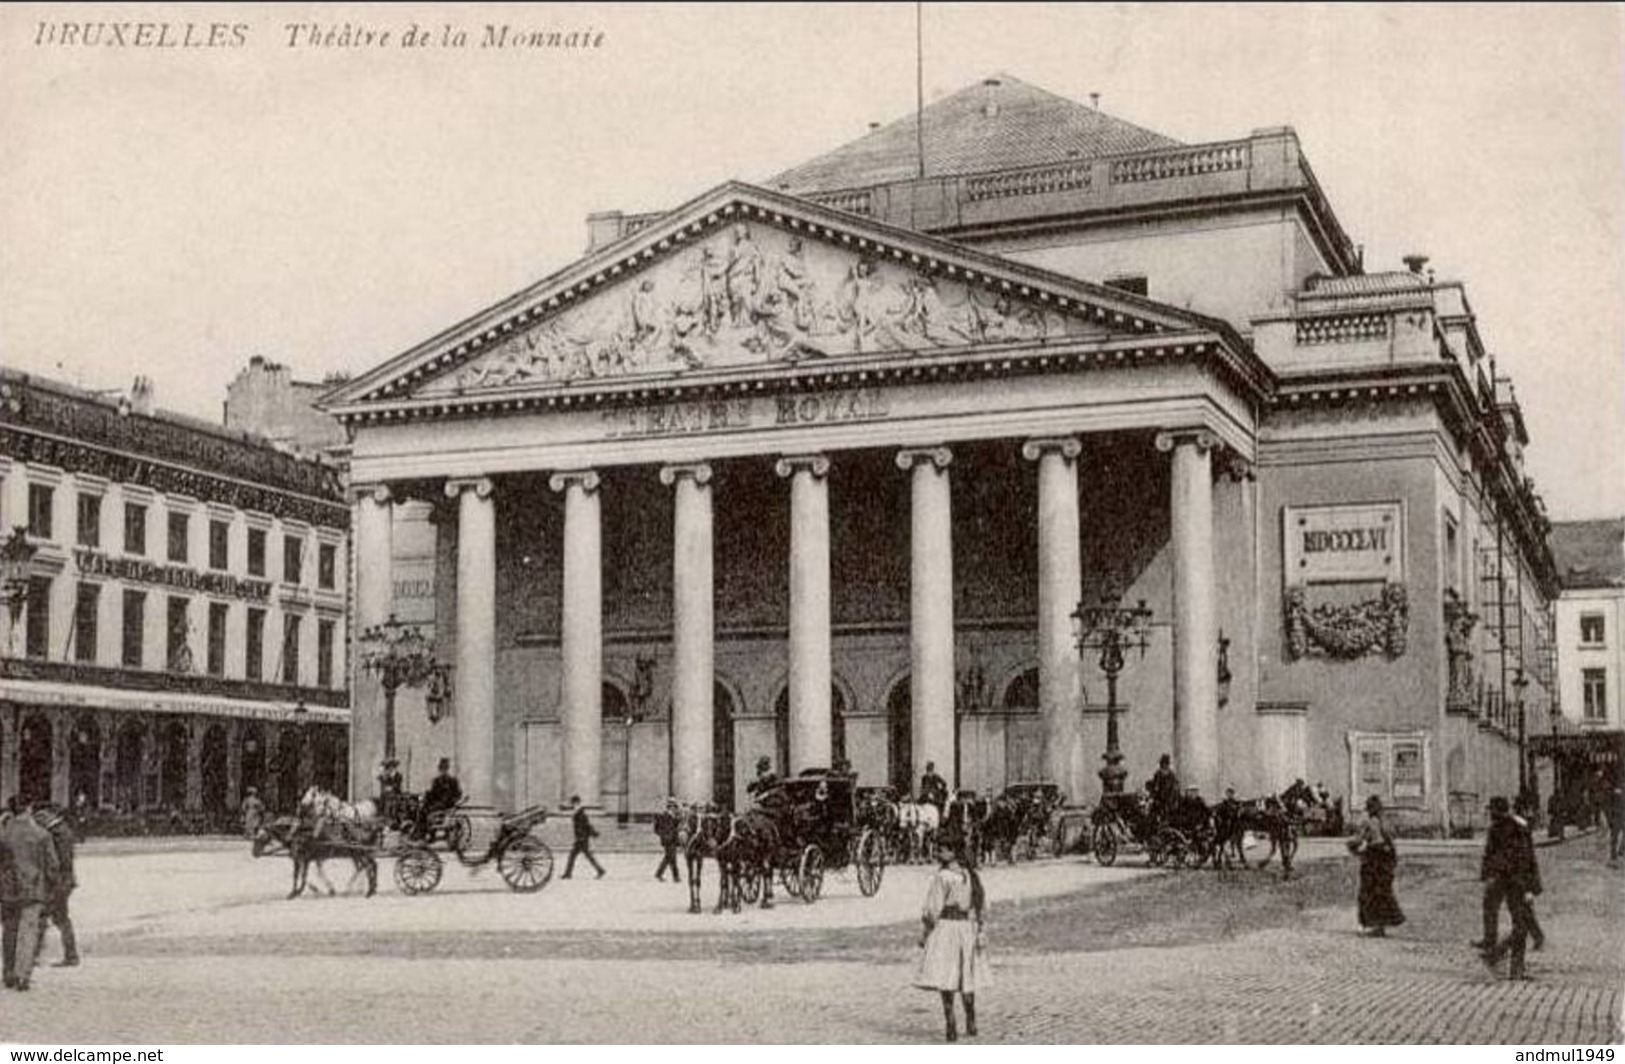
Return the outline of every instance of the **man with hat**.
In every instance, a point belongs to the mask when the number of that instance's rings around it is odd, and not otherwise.
[[[747,794],[754,796],[760,795],[769,790],[778,783],[778,777],[772,771],[772,761],[768,756],[763,756],[758,759],[756,766],[756,776],[747,786]]]
[[[12,813],[0,825],[0,959],[3,963],[4,987],[25,991],[29,989],[32,972],[38,953],[40,929],[45,906],[50,900],[59,875],[59,862],[56,848],[49,833],[39,825],[28,807],[17,808],[14,803]]]
[[[40,946],[43,946],[45,928],[50,924],[55,924],[62,942],[63,956],[57,967],[72,967],[80,964],[74,929],[69,911],[69,898],[77,883],[74,868],[75,837],[72,827],[62,811],[48,805],[35,810],[35,819],[50,835],[58,857],[59,871],[40,919]]]
[[[1485,937],[1482,941],[1481,956],[1485,964],[1493,970],[1503,956],[1510,956],[1508,979],[1527,980],[1524,961],[1526,941],[1538,932],[1533,910],[1533,898],[1543,891],[1531,833],[1527,825],[1512,815],[1509,801],[1504,796],[1495,796],[1488,805],[1491,821],[1481,865],[1481,878],[1485,884],[1484,904]],[[1509,911],[1513,925],[1507,939],[1496,941],[1494,923],[1503,900]]]
[[[379,793],[378,806],[381,814],[386,821],[394,821],[404,785],[404,781],[397,758],[389,758],[383,761],[377,778]]]
[[[568,857],[562,879],[572,878],[577,856],[583,856],[595,869],[597,878],[603,878],[605,871],[596,859],[591,849],[591,839],[599,834],[596,827],[592,824],[587,811],[578,795],[572,795],[569,801],[569,807],[572,811],[573,845]]]
[[[675,798],[668,798],[661,812],[657,813],[654,819],[653,827],[663,850],[663,857],[657,869],[656,875],[657,881],[663,881],[666,868],[670,868],[675,882],[682,883],[677,860],[680,831],[680,808]]]
[[[257,794],[257,789],[253,787],[248,787],[240,811],[242,820],[244,835],[252,839],[257,835],[265,820],[266,810],[264,803]]]
[[[420,810],[419,835],[427,834],[433,813],[452,810],[461,802],[463,797],[459,781],[451,772],[451,759],[442,757],[439,761],[437,774],[425,795]]]

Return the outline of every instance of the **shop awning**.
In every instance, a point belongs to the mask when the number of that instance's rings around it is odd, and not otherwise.
[[[1526,741],[1528,750],[1536,755],[1566,760],[1586,761],[1595,764],[1613,764],[1625,759],[1625,731],[1615,730],[1574,733],[1544,734],[1529,736]]]

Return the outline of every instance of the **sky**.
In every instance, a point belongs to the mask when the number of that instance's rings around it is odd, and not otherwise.
[[[675,206],[730,178],[757,182],[912,111],[915,97],[915,6],[908,3],[837,5],[7,5],[0,9],[0,364],[93,388],[126,389],[137,372],[154,378],[159,406],[218,421],[227,383],[256,354],[286,364],[304,381],[363,371],[572,261],[585,250],[587,213]],[[1080,102],[1098,91],[1102,110],[1190,144],[1243,137],[1256,128],[1292,125],[1341,221],[1373,269],[1399,268],[1402,254],[1427,253],[1440,279],[1464,280],[1486,346],[1515,383],[1532,439],[1526,462],[1555,520],[1625,514],[1625,141],[1624,6],[1452,5],[925,4],[921,24],[928,101],[1001,71]],[[577,32],[598,47],[556,51],[479,48],[486,25]],[[124,45],[62,43],[65,23],[130,23]],[[368,44],[312,46],[310,26],[374,33]],[[191,25],[199,42],[217,22],[219,47],[167,47]],[[415,26],[430,42],[403,48],[402,36]]]

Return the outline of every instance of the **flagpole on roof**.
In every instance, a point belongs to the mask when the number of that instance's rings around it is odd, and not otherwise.
[[[916,0],[916,79],[917,101],[916,121],[918,177],[923,179],[925,175],[925,160],[923,122],[923,31],[922,24],[923,0]]]

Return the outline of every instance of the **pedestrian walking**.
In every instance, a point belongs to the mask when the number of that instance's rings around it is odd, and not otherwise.
[[[572,795],[569,801],[570,807],[573,811],[572,822],[574,841],[561,879],[571,879],[577,856],[582,856],[593,866],[599,879],[606,873],[591,851],[591,839],[599,834],[591,822],[579,796]]]
[[[58,930],[62,947],[62,959],[56,963],[57,968],[78,966],[80,962],[69,906],[71,893],[77,886],[74,857],[76,840],[73,828],[63,811],[48,807],[35,811],[36,821],[50,834],[58,859],[58,874],[41,918],[39,948],[43,949],[45,928],[53,924]]]
[[[914,986],[940,993],[945,1025],[945,1039],[951,1043],[958,1040],[954,999],[956,992],[962,999],[967,1037],[978,1035],[975,996],[990,981],[984,951],[985,894],[980,878],[961,852],[940,841],[934,851],[940,867],[931,879],[922,909],[921,953],[916,968]]]
[[[677,860],[681,824],[677,800],[672,798],[667,800],[663,809],[654,819],[654,829],[663,851],[663,856],[656,872],[656,879],[663,882],[666,869],[670,868],[674,882],[682,883]]]
[[[1543,891],[1531,833],[1527,825],[1511,815],[1510,806],[1506,798],[1497,795],[1488,803],[1491,820],[1481,865],[1481,878],[1486,884],[1486,895],[1492,888],[1508,909],[1512,925],[1507,937],[1494,942],[1479,954],[1485,965],[1495,972],[1502,957],[1510,957],[1507,979],[1526,980],[1525,947],[1535,930],[1533,899]]]
[[[0,965],[4,987],[22,991],[28,990],[37,957],[42,914],[55,886],[59,869],[56,849],[49,833],[40,827],[27,806],[19,809],[12,803],[13,812],[0,827]]]
[[[1482,914],[1482,937],[1469,944],[1481,951],[1488,950],[1499,941],[1499,911],[1505,901],[1505,882],[1497,877],[1483,879]],[[1537,952],[1544,948],[1545,934],[1531,906],[1528,913],[1529,945]],[[1532,830],[1528,821],[1514,810],[1510,814],[1513,821],[1532,837]],[[1500,807],[1493,798],[1490,806],[1493,824],[1495,809]]]
[[[249,786],[241,806],[241,813],[244,835],[252,839],[257,835],[265,820],[266,810],[264,803],[258,796],[256,788]]]
[[[1358,922],[1372,937],[1385,937],[1387,928],[1401,925],[1406,921],[1394,891],[1394,879],[1397,862],[1397,853],[1392,832],[1385,820],[1380,797],[1373,795],[1366,800],[1366,816],[1357,833],[1349,842],[1349,850],[1361,859],[1358,898]]]

